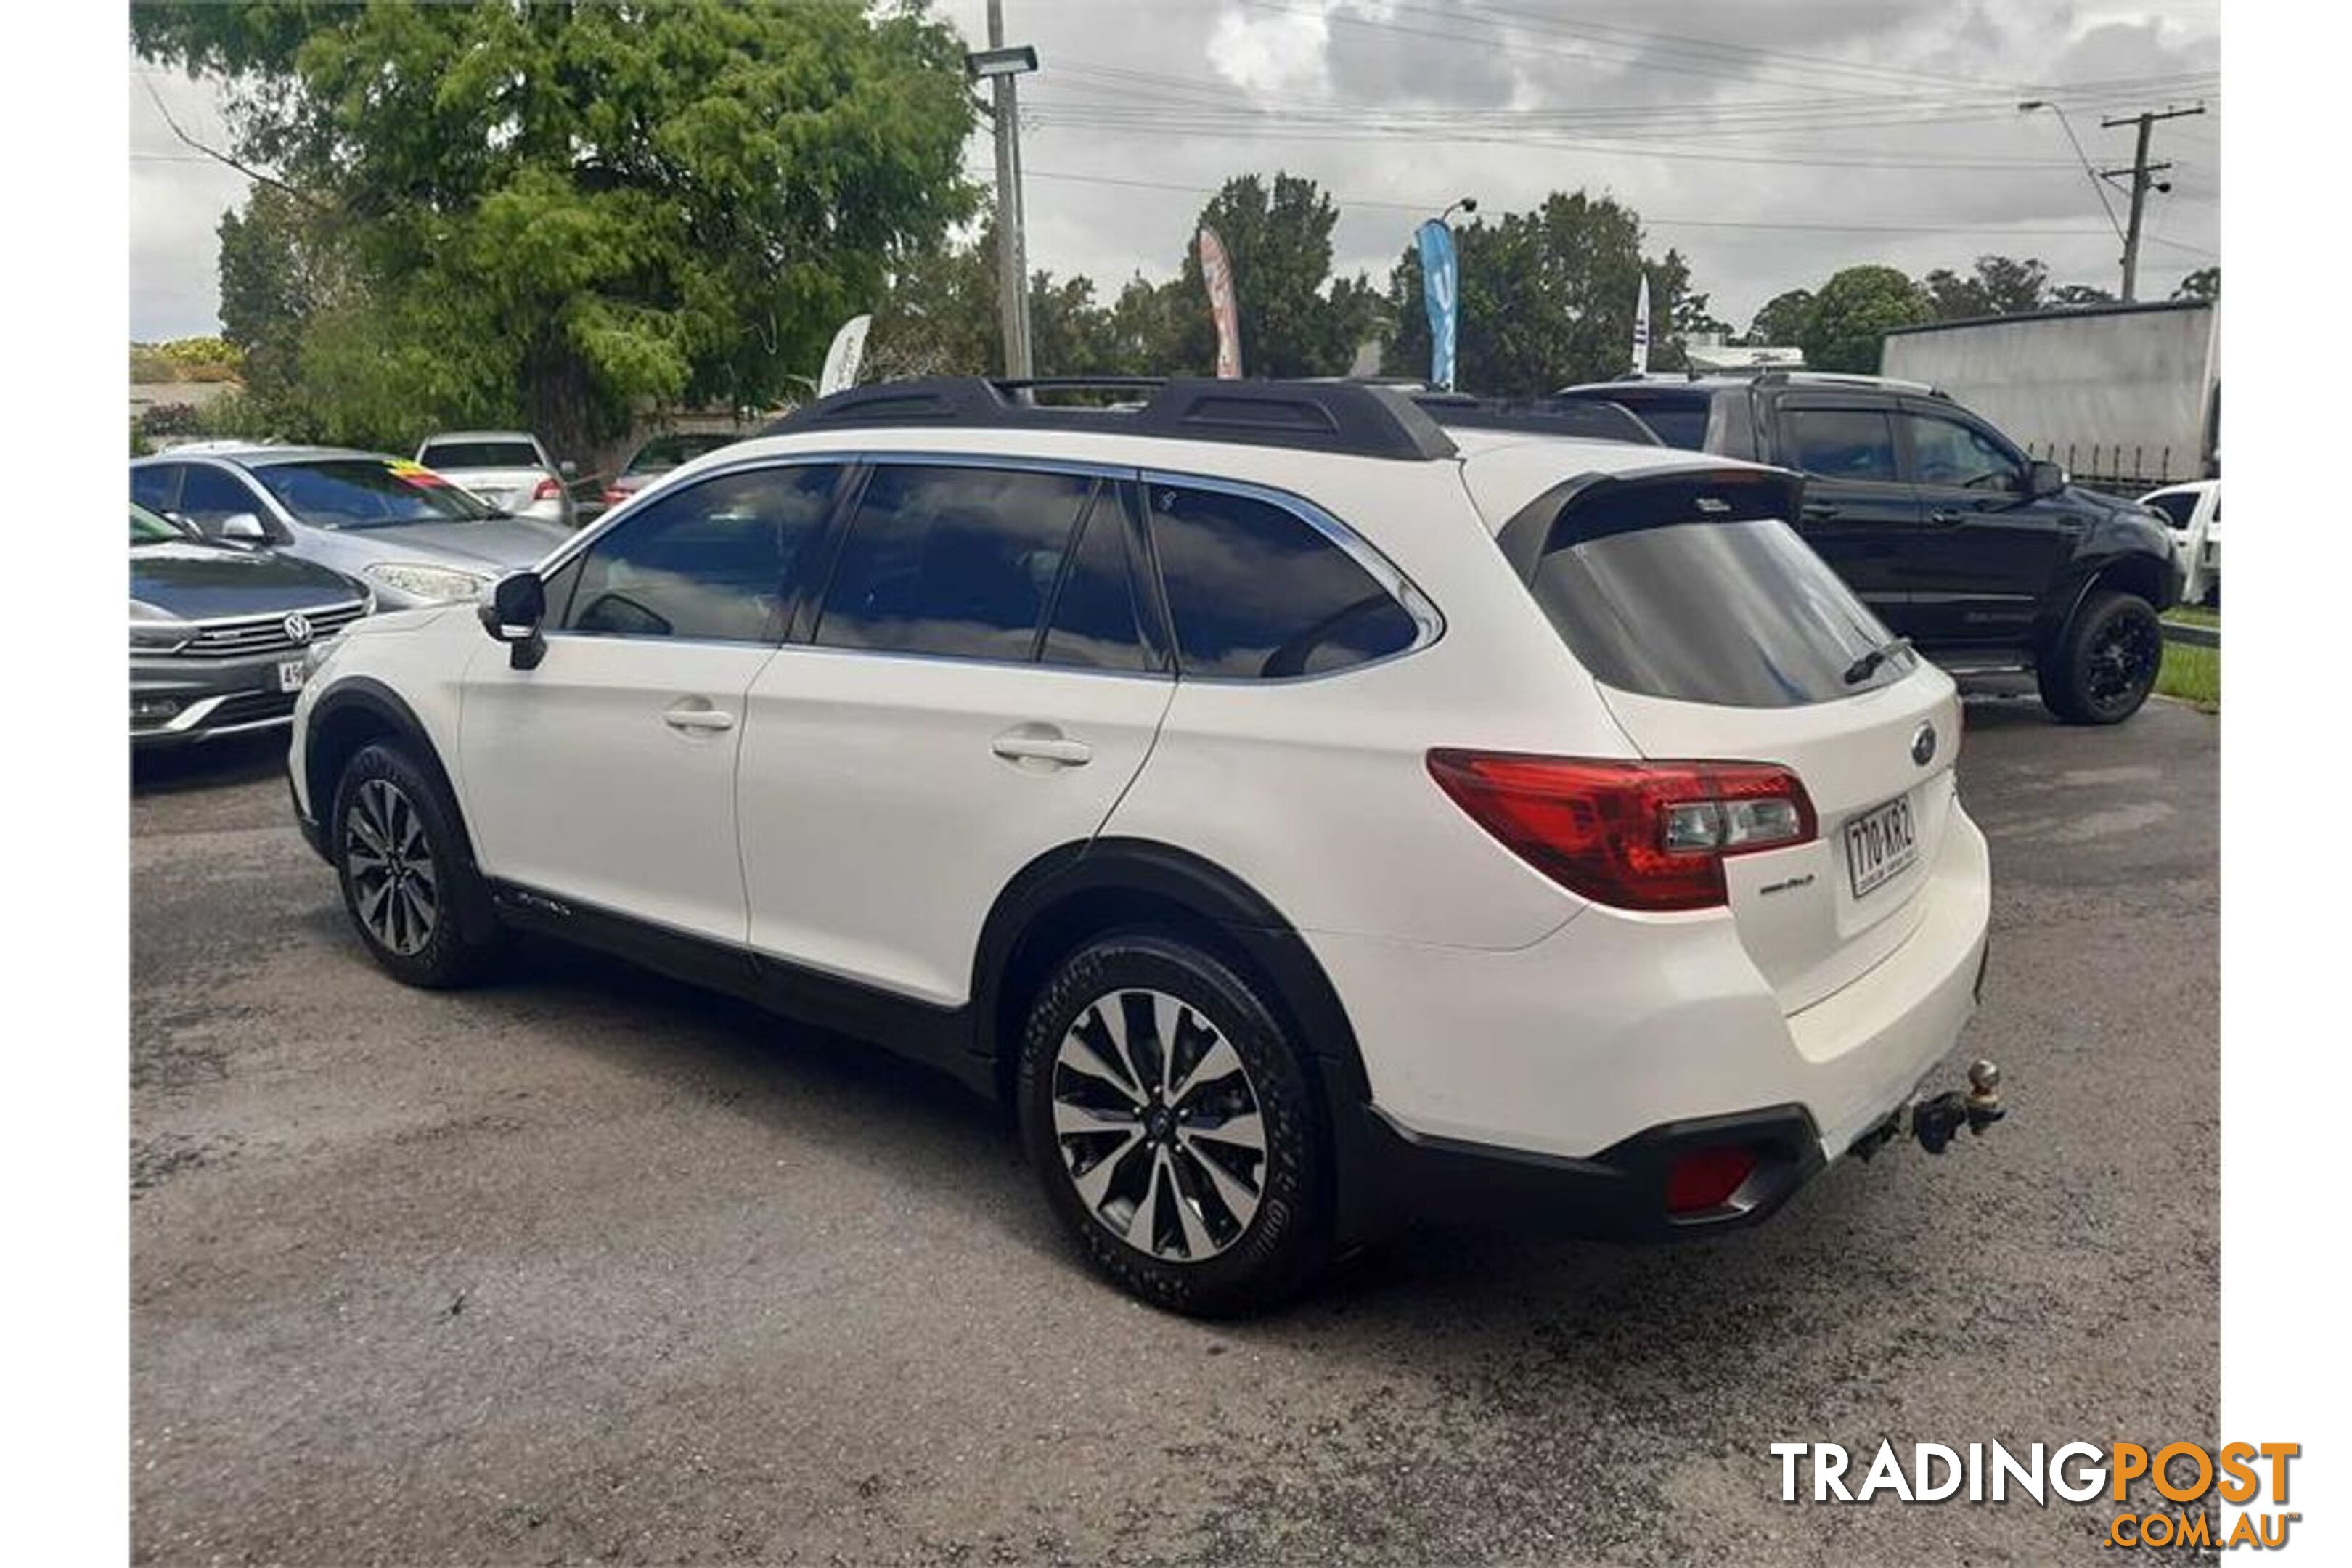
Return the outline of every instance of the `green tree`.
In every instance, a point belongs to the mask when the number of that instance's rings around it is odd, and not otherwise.
[[[336,243],[333,216],[278,185],[256,184],[243,209],[225,214],[219,226],[218,279],[224,337],[241,353],[248,392],[261,405],[299,409],[306,401],[299,378],[302,334],[309,322],[331,306],[353,301],[361,290],[353,268]]]
[[[1920,282],[1937,321],[1950,321],[2033,310],[2044,305],[2048,290],[2047,265],[2033,258],[2021,260],[1993,255],[1979,256],[1969,275],[1963,278],[1944,268],[1929,271]]]
[[[1787,346],[1801,342],[1815,299],[1811,289],[1795,289],[1776,295],[1759,310],[1752,321],[1745,341],[1753,346]]]
[[[293,372],[322,429],[391,446],[446,419],[521,420],[568,454],[619,431],[647,401],[769,405],[818,362],[837,322],[878,298],[890,268],[971,212],[961,153],[974,117],[958,36],[912,0],[873,7],[850,0],[737,5],[698,0],[659,5],[319,4],[305,0],[249,0],[245,5],[142,4],[130,16],[140,55],[228,79],[227,116],[236,150],[331,215],[363,289],[304,318]]]
[[[2189,272],[2176,289],[2171,298],[2178,300],[2218,300],[2221,295],[2221,266],[2217,264]]]
[[[1310,179],[1277,172],[1270,185],[1254,174],[1230,178],[1202,209],[1192,229],[1214,227],[1233,265],[1244,374],[1277,378],[1343,374],[1366,325],[1370,285],[1337,291],[1330,289],[1331,236],[1338,212],[1329,196]],[[1190,301],[1163,374],[1209,374],[1215,365],[1215,332],[1196,245],[1189,239],[1177,280],[1179,299]]]
[[[1466,391],[1494,395],[1537,395],[1570,383],[1614,377],[1627,369],[1640,281],[1646,268],[1651,280],[1653,321],[1672,324],[1689,281],[1686,264],[1672,250],[1660,261],[1643,260],[1639,216],[1612,198],[1554,192],[1534,211],[1476,220],[1455,232],[1460,268],[1456,384]],[[1396,326],[1382,367],[1391,374],[1423,376],[1429,371],[1430,340],[1417,247],[1408,246],[1391,277],[1387,300]],[[1654,353],[1654,368],[1674,369],[1679,348]]]
[[[1845,268],[1826,281],[1815,300],[1800,342],[1809,366],[1816,370],[1871,374],[1878,369],[1884,335],[1895,328],[1918,324],[1934,319],[1931,303],[1917,285],[1898,269],[1878,264]]]

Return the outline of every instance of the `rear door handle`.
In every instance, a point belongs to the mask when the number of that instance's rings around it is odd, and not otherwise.
[[[1825,502],[1806,502],[1801,510],[1804,519],[1824,521],[1836,518],[1840,513],[1840,507]]]
[[[1928,515],[1928,522],[1939,526],[1948,526],[1961,522],[1968,514],[1958,510],[1947,508],[1931,510]]]
[[[996,756],[1013,762],[1036,761],[1065,766],[1081,766],[1091,760],[1091,748],[1086,742],[1069,739],[1056,731],[1041,732],[1034,729],[1024,727],[1003,731],[992,740],[992,751]]]
[[[665,723],[675,730],[686,732],[717,732],[732,729],[736,721],[732,714],[705,704],[698,706],[690,702],[683,702],[666,710],[662,716]]]

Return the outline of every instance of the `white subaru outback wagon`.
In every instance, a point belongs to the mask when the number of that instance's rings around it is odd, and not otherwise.
[[[1120,408],[1058,406],[1038,384],[947,380],[856,388],[680,469],[474,604],[373,616],[328,646],[302,693],[289,765],[297,811],[374,960],[404,983],[446,987],[479,976],[509,928],[553,932],[925,1059],[1013,1106],[1049,1202],[1095,1266],[1149,1301],[1205,1314],[1274,1302],[1404,1214],[1435,1212],[1645,1237],[1711,1232],[1759,1220],[1828,1162],[1895,1134],[1909,1106],[1923,1143],[1948,1139],[1958,1097],[1916,1098],[1976,1005],[1990,910],[1987,848],[1953,787],[1961,720],[1952,681],[1890,636],[1794,534],[1798,478],[1661,447],[1489,427],[1367,384],[1171,381]]]

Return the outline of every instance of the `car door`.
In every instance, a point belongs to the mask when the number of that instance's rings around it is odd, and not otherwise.
[[[1919,636],[1910,590],[1925,526],[1915,492],[1902,479],[1891,412],[1885,404],[1836,395],[1797,395],[1781,397],[1775,411],[1780,461],[1807,474],[1800,531],[1808,542],[1884,622],[1898,634]]]
[[[2084,523],[2065,493],[2036,500],[2029,495],[2030,461],[1990,426],[1949,405],[1905,398],[1895,418],[1905,478],[1914,486],[1925,525],[1909,584],[1915,635],[1931,646],[2011,647],[2027,644],[2042,597],[2072,555]]]
[[[966,1001],[979,933],[994,900],[1019,871],[1045,851],[1091,839],[1146,759],[1174,683],[1139,621],[1135,526],[1121,479],[1071,468],[950,458],[909,460],[877,458],[847,520],[826,590],[790,645],[760,672],[750,690],[740,777],[742,858],[755,951],[793,965],[946,1007]]]
[[[549,574],[544,656],[533,668],[514,668],[505,647],[486,641],[468,667],[459,727],[467,821],[488,875],[575,904],[739,947],[747,934],[747,907],[737,841],[737,771],[748,688],[782,642],[795,596],[820,553],[841,468],[816,463],[731,470],[679,489],[596,536]]]

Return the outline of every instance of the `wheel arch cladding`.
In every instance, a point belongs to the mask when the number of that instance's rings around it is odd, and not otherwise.
[[[349,762],[369,744],[385,741],[397,741],[438,787],[449,806],[460,849],[470,862],[473,857],[469,833],[457,805],[457,797],[427,731],[413,710],[393,689],[368,677],[352,677],[323,695],[309,718],[304,755],[305,788],[312,815],[323,826],[331,815],[334,792]]]
[[[1193,938],[1261,987],[1287,1031],[1306,1044],[1317,1079],[1332,1102],[1368,1099],[1368,1083],[1353,1032],[1328,977],[1291,923],[1246,881],[1211,861],[1175,847],[1149,840],[1105,838],[1061,846],[1036,858],[1007,884],[982,926],[972,981],[974,1049],[993,1059],[1001,1084],[1016,1062],[1028,1005],[1056,963],[1093,936],[1118,929],[1155,929]]]

